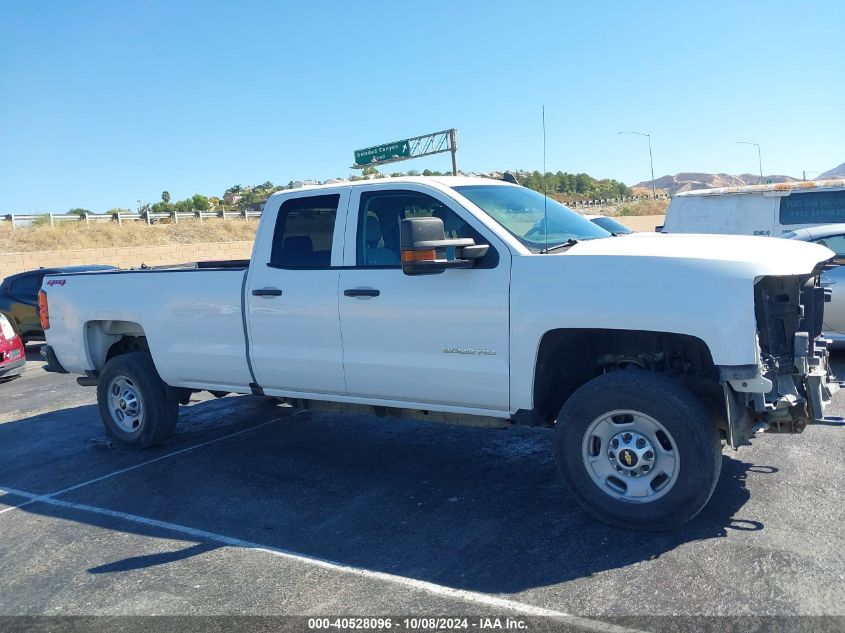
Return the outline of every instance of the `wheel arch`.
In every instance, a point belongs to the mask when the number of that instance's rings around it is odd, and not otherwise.
[[[106,362],[115,356],[133,351],[149,351],[146,333],[142,325],[138,322],[119,320],[94,320],[86,322],[84,328],[86,353],[89,361],[97,372],[101,371]]]
[[[546,331],[538,342],[532,385],[532,409],[531,413],[534,423],[550,426],[563,405],[575,390],[593,378],[605,372],[628,367],[638,367],[677,377],[718,412],[718,401],[722,393],[719,383],[719,374],[707,344],[699,338],[683,334],[657,331],[586,328],[565,328]]]

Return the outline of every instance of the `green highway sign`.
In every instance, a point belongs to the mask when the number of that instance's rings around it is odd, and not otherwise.
[[[365,165],[395,159],[410,157],[410,145],[409,140],[402,140],[354,151],[355,165]]]

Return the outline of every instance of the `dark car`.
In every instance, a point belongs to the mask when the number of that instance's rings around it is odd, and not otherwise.
[[[89,266],[74,266],[50,268],[43,268],[13,275],[5,278],[0,286],[0,312],[5,313],[12,321],[24,343],[34,340],[40,340],[44,338],[37,309],[37,297],[43,281],[44,276],[49,274],[106,270],[112,270],[116,267],[105,265],[91,265]]]
[[[584,217],[588,219],[602,228],[615,235],[624,235],[633,233],[633,231],[612,218],[607,216],[597,215],[585,215]]]

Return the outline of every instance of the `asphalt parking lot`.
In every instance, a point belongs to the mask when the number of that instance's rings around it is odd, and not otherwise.
[[[800,436],[763,435],[749,448],[725,451],[722,475],[714,497],[701,515],[679,531],[653,535],[622,531],[594,522],[567,497],[555,474],[549,431],[526,428],[489,430],[366,416],[294,410],[263,398],[198,396],[181,414],[179,434],[162,447],[138,452],[110,446],[98,417],[94,389],[77,386],[72,376],[44,373],[34,345],[25,375],[0,386],[0,615],[66,614],[401,614],[486,613],[534,615],[575,614],[577,626],[596,630],[625,616],[708,615],[845,616],[845,393],[837,394],[829,422],[809,428]],[[845,356],[834,364],[845,377]]]

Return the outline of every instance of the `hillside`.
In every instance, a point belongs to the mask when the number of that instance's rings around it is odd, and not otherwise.
[[[94,223],[89,226],[84,223],[63,223],[53,226],[42,224],[12,229],[10,223],[0,222],[0,254],[52,250],[150,246],[183,245],[198,243],[221,243],[253,240],[258,225],[258,221],[207,219],[203,221],[184,220],[177,224],[161,222],[149,226],[142,222],[119,224],[115,222]]]
[[[822,180],[840,177],[845,177],[845,161],[843,163],[819,175],[815,180]]]
[[[654,184],[659,193],[671,195],[682,192],[701,189],[740,186],[761,184],[760,175],[746,173],[737,175],[721,173],[714,174],[710,173],[684,172],[673,175],[666,175],[654,180]],[[840,177],[845,177],[845,162],[819,175],[815,180],[821,180]],[[800,179],[784,175],[768,175],[763,178],[763,183],[796,182]],[[646,195],[651,192],[652,182],[651,180],[638,183],[631,188],[636,195]]]
[[[733,175],[722,173],[715,174],[705,173],[683,172],[673,175],[668,175],[655,179],[654,184],[659,191],[672,195],[682,192],[702,189],[761,184],[760,175],[748,174]],[[776,183],[797,181],[798,179],[783,175],[770,175],[764,177],[763,183],[771,182]],[[643,190],[651,191],[652,181],[644,181],[633,186],[634,191]]]

